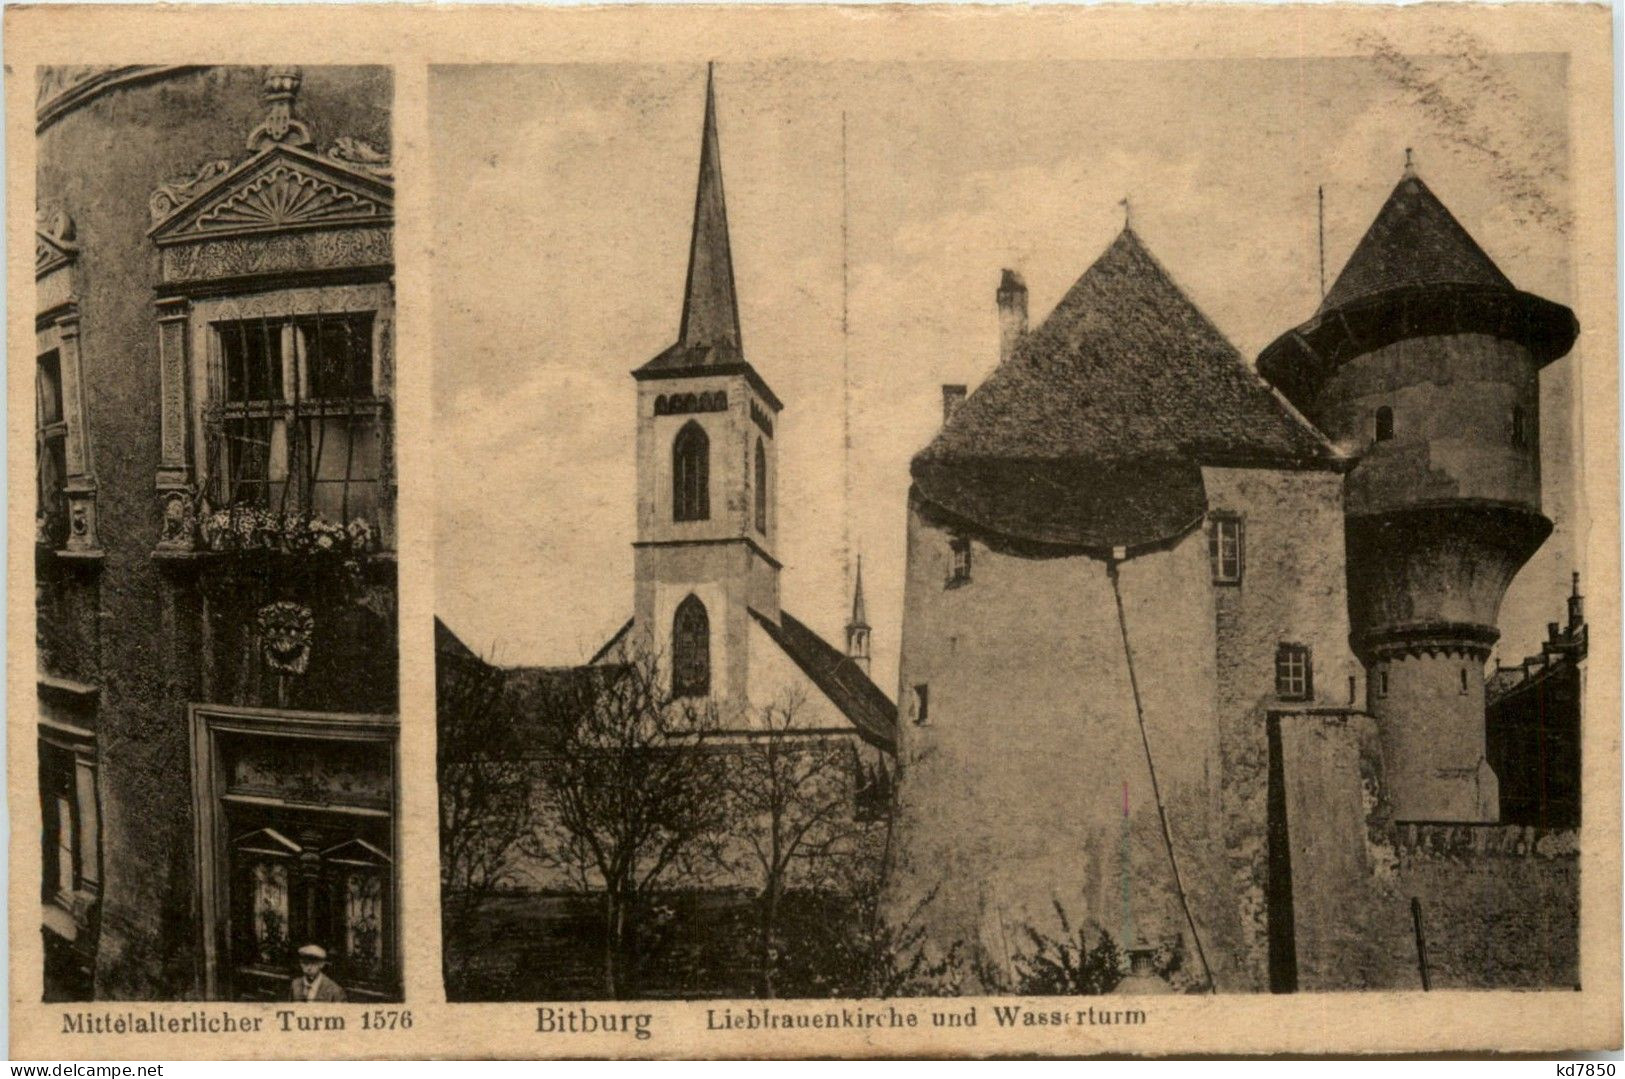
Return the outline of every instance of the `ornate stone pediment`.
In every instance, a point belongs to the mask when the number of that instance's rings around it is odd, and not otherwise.
[[[36,216],[36,280],[74,261],[78,252],[73,221],[66,213],[59,210],[39,210]]]
[[[274,144],[232,170],[220,162],[209,163],[199,174],[163,185],[152,195],[151,208],[156,222],[148,234],[161,246],[172,244],[319,228],[327,229],[357,225],[389,225],[392,219],[392,187],[372,170],[284,144]]]

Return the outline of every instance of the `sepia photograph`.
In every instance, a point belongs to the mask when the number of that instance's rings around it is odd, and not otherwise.
[[[397,624],[393,448],[392,72],[382,67],[49,66],[37,68],[35,287],[35,612],[40,876],[38,881],[44,1000],[382,1001],[400,999]]]
[[[1373,35],[1354,57],[1103,62],[583,64],[432,67],[428,95],[435,198],[436,647],[443,959],[449,1001],[947,996],[1068,996],[1579,987],[1580,702],[1588,649],[1573,368],[1586,338],[1575,313],[1565,56],[1494,53],[1461,32],[1450,55],[1412,55]]]
[[[65,1071],[233,1060],[423,1069],[443,1061],[1064,1059],[1137,1060],[1603,1058],[1621,1047],[1619,332],[1613,14],[1593,3],[1433,4],[22,4],[4,12],[11,416],[8,432],[8,1055]]]

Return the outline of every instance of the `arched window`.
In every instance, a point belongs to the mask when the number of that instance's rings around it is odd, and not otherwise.
[[[755,480],[754,495],[755,527],[758,532],[766,536],[767,530],[768,481],[766,456],[762,441],[758,438],[755,448]]]
[[[1375,415],[1375,426],[1374,437],[1375,441],[1383,441],[1392,439],[1394,435],[1393,411],[1388,405],[1377,408]]]
[[[674,697],[707,696],[710,691],[710,679],[709,618],[703,603],[691,593],[679,605],[674,615],[672,637],[672,692]]]
[[[689,421],[678,433],[674,441],[672,454],[673,498],[673,520],[678,521],[700,521],[709,519],[708,476],[709,439],[703,428],[695,421]]]
[[[1527,418],[1522,406],[1514,406],[1512,410],[1512,444],[1516,447],[1526,447],[1529,442],[1529,434]]]
[[[665,415],[668,410],[666,395],[658,395],[654,404],[654,415]]]

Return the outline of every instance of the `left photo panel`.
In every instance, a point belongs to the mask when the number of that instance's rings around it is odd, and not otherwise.
[[[393,180],[390,161],[393,79],[389,67],[60,67],[36,69],[35,540],[40,919],[44,1001],[135,1000],[393,1001],[402,999],[394,369]]]

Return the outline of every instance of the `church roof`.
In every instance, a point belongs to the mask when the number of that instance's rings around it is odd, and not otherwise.
[[[865,740],[889,753],[896,750],[897,708],[890,699],[853,660],[787,612],[781,610],[779,623],[751,608],[751,614],[780,647],[850,721]]]
[[[1518,290],[1432,191],[1408,166],[1311,319],[1278,338],[1259,355],[1257,370],[1299,407],[1309,408],[1323,383],[1344,361],[1410,337],[1464,333],[1486,334],[1523,343],[1538,364],[1550,363],[1571,349],[1579,328],[1570,308]]]
[[[775,408],[783,407],[744,358],[724,192],[717,126],[713,69],[708,68],[705,109],[687,275],[678,341],[633,372],[636,378],[687,377],[698,374],[737,373],[746,374]]]
[[[752,609],[751,613],[780,648],[850,722],[864,740],[888,752],[895,752],[897,712],[892,700],[855,663],[799,620],[783,611],[778,623]],[[592,692],[592,683],[612,676],[623,664],[601,662],[632,627],[630,620],[585,665],[560,667],[522,666],[501,668],[503,706],[511,720],[511,731],[517,747],[538,747],[553,735],[542,724],[561,715],[558,699],[583,699]],[[435,631],[437,655],[475,663],[485,663],[436,616]]]
[[[1094,549],[1148,545],[1182,534],[1206,513],[1201,464],[1232,464],[1271,467],[1336,467],[1335,453],[1320,435],[1272,393],[1219,331],[1183,293],[1127,226],[1045,319],[955,412],[930,445],[913,460],[917,493],[949,515],[1017,541]]]
[[[1410,172],[1397,184],[1327,294],[1319,310],[1326,312],[1394,288],[1459,285],[1514,291],[1514,286],[1459,222],[1418,176]]]

